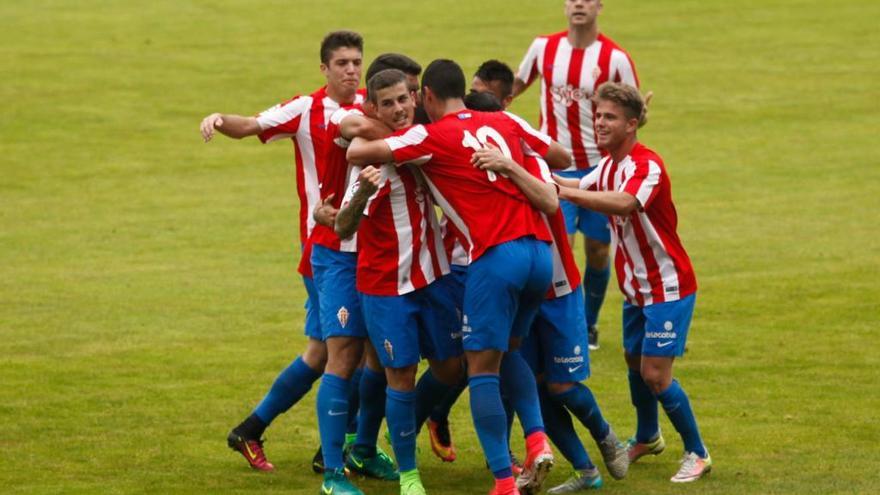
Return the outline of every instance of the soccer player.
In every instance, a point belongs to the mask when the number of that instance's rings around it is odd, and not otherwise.
[[[688,396],[672,374],[674,358],[683,355],[696,297],[697,285],[692,265],[676,231],[677,215],[672,200],[670,179],[660,156],[637,141],[636,132],[645,115],[645,102],[637,89],[620,83],[604,83],[595,94],[596,131],[599,145],[609,153],[592,173],[580,180],[557,178],[561,186],[560,196],[580,205],[608,215],[611,220],[616,246],[615,267],[619,285],[625,297],[623,312],[623,337],[632,401],[637,413],[637,432],[629,447],[630,459],[634,462],[643,455],[660,453],[666,447],[658,426],[658,400],[683,440],[685,451],[680,468],[670,481],[688,483],[711,471],[712,461],[702,440]]]
[[[320,54],[321,62],[320,69],[326,79],[327,85],[306,96],[298,96],[266,110],[255,117],[215,113],[205,117],[201,123],[200,130],[205,142],[210,141],[216,132],[237,139],[255,135],[264,143],[290,137],[293,142],[296,160],[297,190],[300,202],[300,241],[305,244],[314,227],[311,213],[319,199],[319,177],[323,169],[323,151],[325,147],[325,130],[331,114],[341,107],[359,102],[363,97],[357,92],[361,75],[363,40],[359,34],[348,31],[330,32],[321,43]],[[300,269],[308,295],[305,331],[308,341],[305,352],[294,360],[277,378],[264,398],[249,416],[231,431],[228,437],[228,445],[242,454],[254,470],[271,471],[274,467],[265,457],[261,438],[266,428],[276,417],[290,408],[309,391],[313,382],[323,374],[327,353],[317,312],[318,298],[311,275],[308,256],[304,255]]]
[[[602,487],[602,479],[598,470],[592,463],[572,424],[569,412],[588,428],[598,445],[609,472],[617,479],[625,477],[629,464],[626,448],[620,442],[604,418],[591,390],[580,382],[589,377],[589,358],[583,296],[581,292],[580,275],[569,244],[562,211],[545,217],[551,231],[554,268],[553,283],[541,307],[530,332],[519,350],[537,377],[542,413],[547,434],[574,467],[576,473],[564,483],[547,491],[552,494],[570,493]],[[484,149],[475,153],[474,158],[479,166],[499,172],[506,172],[516,164],[506,159],[495,149]],[[488,111],[501,110],[502,106],[488,84],[482,87],[483,92],[472,91],[465,100],[470,109],[479,105]],[[532,493],[528,476],[519,476],[517,483],[523,493]],[[547,166],[534,153],[526,153],[526,160],[534,161],[550,178]],[[494,76],[502,81],[514,79],[509,67],[506,77],[502,65]],[[479,94],[490,97],[486,102],[478,100]]]
[[[533,184],[522,179],[526,169],[517,169],[508,177],[474,167],[471,162],[472,153],[490,142],[521,164],[520,140],[551,160],[568,159],[567,153],[545,136],[532,130],[524,121],[509,114],[468,111],[464,106],[465,80],[460,67],[454,61],[441,59],[431,63],[422,77],[422,104],[433,123],[415,126],[399,135],[349,147],[348,159],[357,164],[393,162],[397,164],[413,163],[420,166],[435,200],[460,232],[471,262],[466,277],[462,338],[468,366],[471,411],[477,433],[496,481],[492,494],[517,494],[507,445],[505,416],[500,395],[500,374],[516,385],[510,398],[525,429],[528,454],[525,467],[544,476],[554,460],[543,428],[534,377],[520,355],[505,353],[526,334],[550,282],[552,270],[549,247],[550,235],[537,210],[531,206],[521,188],[532,188]],[[551,212],[558,208],[555,190],[542,183],[535,193],[541,196],[542,209]]]
[[[521,63],[514,82],[513,95],[518,97],[539,75],[541,79],[540,107],[541,113],[541,130],[571,151],[574,157],[573,163],[563,171],[562,176],[576,178],[585,176],[591,168],[597,165],[602,156],[601,147],[597,145],[593,122],[593,107],[590,98],[596,88],[605,81],[616,81],[638,87],[638,80],[631,57],[610,39],[599,32],[597,19],[602,6],[601,0],[565,0],[565,14],[568,20],[568,30],[559,33],[538,37],[533,41]],[[584,234],[587,266],[584,276],[587,320],[591,350],[599,347],[597,323],[610,275],[610,231],[606,217],[564,201],[560,203],[566,216],[566,223],[571,245],[578,230]]]
[[[360,178],[349,189],[336,219],[336,230],[341,238],[347,238],[357,231],[360,244],[357,274],[357,287],[362,296],[364,315],[370,340],[377,351],[388,381],[385,406],[391,441],[399,466],[402,495],[424,495],[425,491],[416,468],[416,439],[418,430],[431,408],[449,389],[463,378],[460,322],[451,293],[443,279],[449,272],[433,201],[419,172],[407,167],[396,168],[392,163],[354,171]],[[390,69],[379,72],[368,80],[368,100],[363,109],[395,131],[411,126],[415,108],[415,93],[408,88],[405,73]],[[428,387],[423,379],[416,391],[416,371],[421,356],[429,360],[432,383]],[[343,127],[364,117],[353,115],[340,121]]]

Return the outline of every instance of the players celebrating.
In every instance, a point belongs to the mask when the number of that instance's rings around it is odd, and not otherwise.
[[[518,97],[539,75],[541,79],[541,130],[572,152],[574,160],[561,175],[576,178],[585,176],[602,159],[601,147],[597,145],[593,124],[593,105],[589,97],[605,81],[616,81],[638,87],[638,81],[633,64],[628,55],[610,39],[599,32],[597,19],[602,6],[601,0],[565,0],[565,14],[568,20],[568,30],[547,36],[540,36],[533,41],[520,65],[514,84],[513,94]],[[587,257],[587,267],[584,278],[587,322],[591,349],[599,349],[598,332],[596,325],[610,275],[610,234],[606,217],[563,200],[561,204],[566,217],[566,225],[573,247],[575,232],[579,230],[584,234]]]
[[[677,218],[672,200],[670,180],[661,157],[637,141],[636,131],[645,118],[645,103],[637,88],[617,83],[604,83],[596,94],[596,129],[599,145],[609,153],[592,173],[580,180],[559,178],[560,196],[580,205],[606,214],[611,218],[616,246],[615,267],[620,288],[624,295],[623,324],[625,356],[628,366],[632,402],[636,408],[638,421],[636,437],[630,441],[630,458],[633,462],[647,454],[658,454],[666,447],[658,426],[658,400],[683,440],[686,451],[679,470],[670,480],[674,482],[692,482],[711,470],[712,461],[702,441],[688,397],[672,375],[673,360],[684,352],[695,301],[697,285],[692,266],[676,232]]]

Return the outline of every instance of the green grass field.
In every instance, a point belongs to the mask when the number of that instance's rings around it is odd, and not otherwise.
[[[562,1],[408,2],[376,0],[354,11],[343,1],[306,2],[164,1],[37,1],[0,3],[0,340],[0,490],[4,493],[317,493],[320,479],[308,469],[317,437],[313,393],[269,428],[267,450],[278,471],[270,475],[254,473],[225,446],[225,433],[254,407],[276,375],[301,350],[304,290],[295,272],[298,253],[293,157],[290,144],[199,140],[198,122],[212,111],[251,114],[321,84],[317,45],[324,32],[342,27],[360,30],[367,40],[366,60],[383,51],[404,51],[425,64],[435,57],[455,57],[469,73],[491,56],[516,65],[534,35],[563,29]],[[660,417],[671,446],[666,454],[634,466],[625,482],[606,481],[605,493],[876,493],[880,488],[879,312],[880,308],[880,168],[876,143],[880,89],[880,3],[868,0],[607,1],[600,25],[634,56],[644,88],[655,92],[650,121],[640,138],[663,155],[672,175],[682,234],[702,285],[687,356],[675,368],[690,396],[716,467],[711,477],[687,488],[668,483],[682,449],[670,424]],[[592,386],[608,418],[623,437],[634,429],[619,336],[620,298],[613,283],[601,320],[602,349],[593,354]],[[429,494],[485,493],[491,485],[464,401],[455,409],[454,426],[461,459],[451,466],[436,461],[422,437],[421,467]],[[513,110],[537,122],[537,89],[518,99]],[[362,482],[368,494],[397,494],[397,485]],[[550,482],[566,479],[568,467],[561,461]]]

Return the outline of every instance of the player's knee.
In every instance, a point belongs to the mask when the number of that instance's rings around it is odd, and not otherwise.
[[[641,355],[632,355],[628,353],[624,353],[624,358],[627,365],[629,369],[634,371],[641,372]]]
[[[567,382],[561,383],[551,382],[547,382],[546,386],[548,390],[551,395],[558,395],[563,394],[570,390],[575,386],[575,382]]]
[[[314,339],[310,339],[302,358],[306,365],[313,370],[319,372],[323,372],[327,362],[327,349],[325,344],[321,341]]]
[[[385,372],[389,387],[400,392],[408,392],[415,389],[417,365],[400,368],[386,368]]]
[[[670,385],[671,381],[671,375],[666,373],[664,370],[658,368],[642,366],[641,375],[644,382],[654,395],[658,395]]]
[[[596,270],[603,270],[609,266],[610,259],[610,245],[599,241],[587,238],[586,241],[585,246],[587,257],[587,263],[590,268]]]
[[[456,357],[443,361],[430,361],[431,372],[438,381],[447,385],[454,385],[460,382],[464,376],[464,367],[460,358]]]

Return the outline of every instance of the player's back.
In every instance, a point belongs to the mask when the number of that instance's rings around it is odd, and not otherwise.
[[[520,189],[509,179],[500,174],[475,168],[471,162],[473,152],[489,144],[498,147],[504,155],[522,164],[524,160],[519,140],[524,138],[533,149],[546,150],[547,141],[529,128],[527,129],[511,115],[499,112],[481,112],[462,110],[445,116],[436,122],[425,126],[416,126],[388,141],[397,162],[420,162],[428,184],[437,202],[464,237],[471,249],[471,261],[477,258],[489,247],[525,236],[532,236],[545,241],[550,241],[549,232],[538,211],[534,209]],[[539,170],[530,170],[534,175],[539,176]]]

